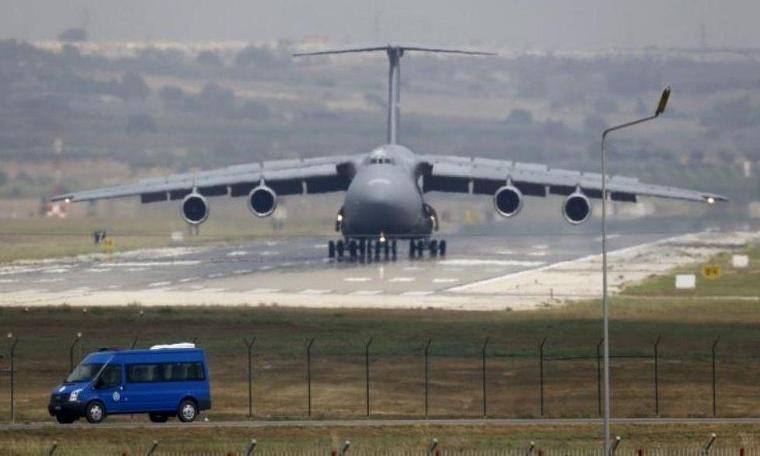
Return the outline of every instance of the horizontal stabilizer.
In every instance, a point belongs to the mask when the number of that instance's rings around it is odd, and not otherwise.
[[[462,54],[463,55],[497,55],[491,52],[474,51],[455,49],[433,48],[414,46],[392,45],[386,45],[387,46],[364,47],[328,50],[312,52],[297,53],[293,54],[294,57],[318,55],[325,55],[349,53],[357,53],[395,50],[402,51],[413,51],[435,53]]]

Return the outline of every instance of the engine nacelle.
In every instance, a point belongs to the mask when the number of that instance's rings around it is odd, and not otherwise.
[[[182,218],[188,223],[192,225],[199,225],[207,220],[209,213],[209,206],[204,196],[198,193],[194,192],[187,195],[182,201],[180,209]]]
[[[591,204],[586,195],[579,191],[577,191],[567,196],[562,207],[563,216],[570,224],[577,225],[587,221],[591,214]]]
[[[247,201],[249,209],[256,217],[266,217],[271,215],[275,211],[277,204],[277,197],[275,192],[270,188],[265,185],[259,185],[250,191]]]
[[[501,215],[505,217],[511,217],[517,214],[521,210],[523,203],[523,196],[520,190],[516,187],[512,185],[507,185],[498,189],[495,193],[493,198],[495,210]]]

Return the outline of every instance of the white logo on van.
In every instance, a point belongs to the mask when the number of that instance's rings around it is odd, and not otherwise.
[[[66,388],[65,386],[61,386],[58,391],[59,393],[64,392]]]
[[[112,395],[113,400],[118,402],[120,399],[120,393],[118,391],[114,391]]]

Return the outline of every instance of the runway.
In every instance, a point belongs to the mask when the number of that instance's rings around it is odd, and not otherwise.
[[[3,291],[2,304],[20,306],[68,304],[73,305],[122,305],[138,303],[145,305],[195,304],[246,305],[299,305],[323,307],[427,307],[488,310],[540,305],[546,302],[597,296],[594,286],[577,287],[578,277],[565,273],[569,271],[595,277],[599,269],[594,262],[600,246],[599,237],[591,227],[577,232],[546,234],[538,227],[514,233],[503,224],[495,224],[481,232],[462,232],[446,235],[450,250],[445,258],[409,259],[405,242],[399,242],[399,254],[397,260],[339,261],[326,259],[327,238],[306,237],[198,247],[178,247],[29,262],[0,266],[0,286]],[[677,251],[679,242],[710,245],[712,249],[699,248],[702,253],[720,250],[714,244],[718,240],[731,248],[730,235],[705,233],[694,239],[682,236],[673,226],[658,232],[643,232],[641,223],[614,225],[609,237],[610,251],[627,252],[640,256],[648,250],[659,253],[663,246],[673,245]],[[678,264],[677,254],[658,268],[637,271],[626,256],[615,270],[619,282]],[[559,270],[564,271],[553,280],[543,280]],[[739,243],[746,242],[746,236],[733,239]]]
[[[597,418],[531,419],[471,418],[473,419],[365,419],[260,421],[256,420],[236,421],[222,421],[216,422],[198,421],[191,423],[183,423],[176,421],[164,423],[152,423],[146,420],[135,422],[106,422],[94,425],[83,422],[66,425],[62,425],[51,422],[0,425],[1,432],[59,429],[63,430],[86,429],[135,429],[148,428],[152,429],[233,428],[249,428],[253,429],[276,428],[370,428],[422,426],[437,427],[471,426],[476,427],[517,427],[532,426],[541,427],[602,426],[602,420]],[[754,425],[760,424],[760,418],[612,418],[611,423],[615,425]]]

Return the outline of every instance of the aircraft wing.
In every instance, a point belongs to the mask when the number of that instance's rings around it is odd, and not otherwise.
[[[205,196],[245,196],[256,186],[263,181],[279,195],[286,195],[308,193],[322,193],[346,190],[350,181],[351,157],[345,156],[330,157],[295,160],[281,160],[238,165],[212,170],[171,175],[164,177],[144,179],[133,183],[57,195],[51,198],[52,201],[64,201],[75,202],[126,197],[139,195],[142,203],[181,199],[194,190]]]
[[[428,165],[428,174],[424,177],[423,188],[425,192],[433,191],[484,194],[493,194],[509,181],[525,195],[536,196],[545,196],[549,194],[568,195],[579,189],[589,198],[601,198],[601,174],[553,168],[541,164],[523,163],[493,159],[427,155],[422,157],[422,161]],[[718,201],[728,201],[726,197],[716,194],[673,187],[642,183],[636,178],[620,176],[610,176],[607,182],[608,191],[612,200],[631,202],[636,202],[638,196],[655,197],[712,203]]]

